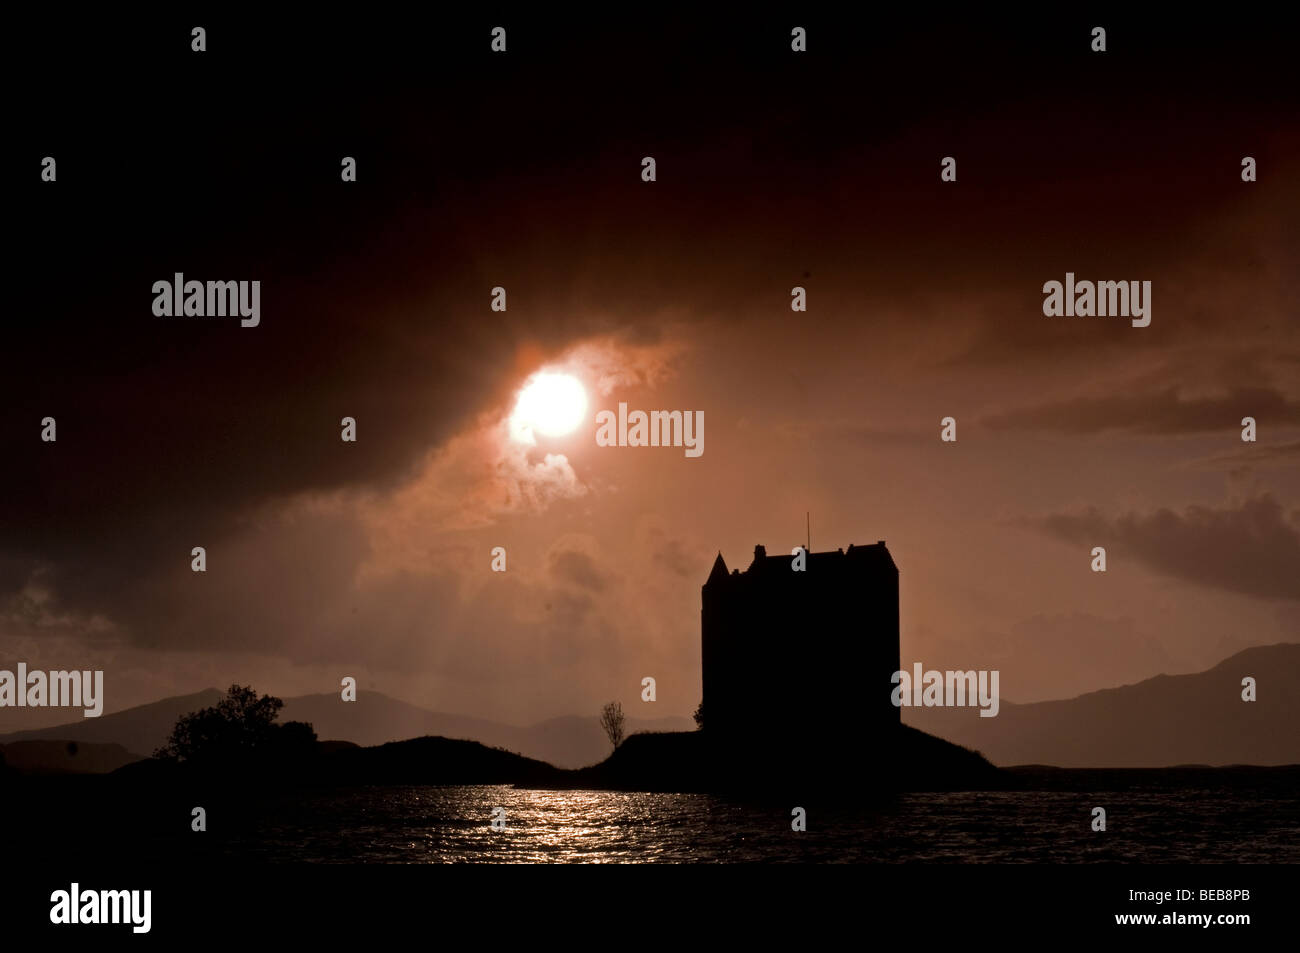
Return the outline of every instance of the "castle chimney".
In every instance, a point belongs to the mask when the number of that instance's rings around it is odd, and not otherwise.
[[[761,544],[755,546],[754,555],[755,560],[766,558],[766,553],[765,546]]]

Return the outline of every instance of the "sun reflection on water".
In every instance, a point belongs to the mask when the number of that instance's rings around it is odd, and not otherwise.
[[[260,822],[228,837],[221,850],[288,861],[409,863],[826,862],[918,861],[927,862],[1117,862],[1137,856],[1153,862],[1207,861],[1222,842],[1237,860],[1248,838],[1197,837],[1186,827],[1191,797],[1198,813],[1219,826],[1277,829],[1277,800],[1243,801],[1240,792],[1160,790],[1127,794],[1132,835],[1099,842],[1079,820],[1076,793],[1035,791],[907,794],[869,809],[849,803],[808,805],[808,831],[791,832],[791,805],[742,803],[710,795],[516,789],[510,786],[374,787],[330,791],[269,805]],[[1300,862],[1300,846],[1280,847],[1275,840],[1255,861]],[[493,808],[505,809],[505,830],[492,829]]]

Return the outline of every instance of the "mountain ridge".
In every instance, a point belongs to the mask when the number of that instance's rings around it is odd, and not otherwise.
[[[1279,726],[1300,724],[1300,641],[1246,648],[1202,672],[1180,675],[1159,674],[1135,683],[1100,689],[1073,698],[1030,703],[1002,702],[998,716],[982,719],[974,708],[903,708],[904,723],[981,752],[997,766],[1043,765],[1068,768],[1170,767],[1178,765],[1283,765],[1300,763],[1300,732],[1279,731]],[[1242,701],[1242,678],[1256,678],[1257,701]]]
[[[365,747],[428,736],[479,741],[487,746],[503,748],[563,768],[580,768],[600,762],[609,752],[609,744],[596,716],[559,716],[522,727],[480,718],[432,711],[375,691],[360,691],[356,702],[343,702],[337,692],[286,698],[278,720],[311,722],[320,740],[348,741]],[[71,741],[83,744],[116,744],[147,757],[165,743],[179,716],[217,704],[224,693],[214,688],[192,694],[175,696],[90,719],[82,719],[51,727],[22,730],[0,735],[0,744],[22,741]],[[685,730],[694,727],[689,717],[667,717],[652,719],[628,718],[628,732]]]
[[[1099,689],[1072,698],[1030,703],[1001,702],[998,717],[981,719],[976,708],[903,708],[903,723],[982,754],[995,765],[1100,768],[1300,764],[1300,733],[1277,731],[1279,725],[1300,724],[1300,641],[1246,648],[1202,672],[1183,675],[1162,674],[1130,684]],[[372,746],[427,736],[476,741],[568,770],[597,766],[609,755],[609,744],[595,716],[559,716],[524,727],[474,717],[432,711],[377,692],[362,691],[355,702],[343,702],[336,692],[287,698],[279,720],[312,722],[319,739]],[[36,741],[119,746],[127,752],[146,757],[163,744],[179,716],[217,703],[223,694],[215,688],[188,695],[174,696],[97,718],[0,735],[0,745]],[[687,717],[628,719],[628,733],[678,731],[693,727]],[[1257,679],[1258,701],[1241,701],[1241,679],[1249,675]]]

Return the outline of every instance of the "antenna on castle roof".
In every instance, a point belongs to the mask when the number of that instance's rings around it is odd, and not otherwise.
[[[806,520],[807,538],[805,552],[810,554],[811,550],[810,521],[810,511],[806,511]]]

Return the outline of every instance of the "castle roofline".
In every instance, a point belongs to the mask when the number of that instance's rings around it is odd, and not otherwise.
[[[851,544],[847,549],[809,553],[806,558],[807,570],[861,567],[897,572],[897,567],[883,539],[874,544],[862,545]],[[705,586],[731,578],[740,578],[790,572],[794,555],[789,553],[768,554],[765,547],[761,544],[755,547],[754,559],[744,572],[737,570],[729,577],[725,561],[719,552]]]

